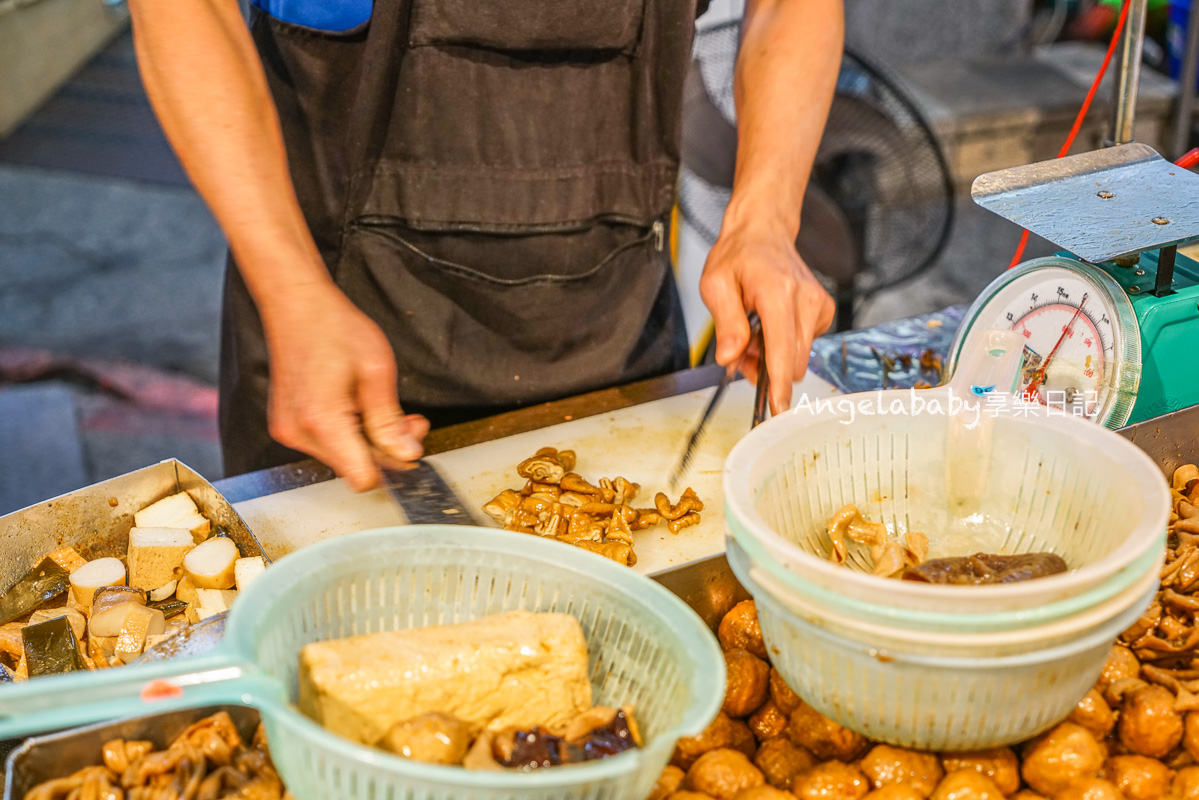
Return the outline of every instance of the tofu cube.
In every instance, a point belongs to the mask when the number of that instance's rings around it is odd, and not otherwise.
[[[124,663],[128,663],[142,654],[147,637],[151,635],[161,635],[165,628],[162,612],[142,606],[138,606],[127,616],[116,641],[114,652],[116,657]]]
[[[197,589],[197,603],[200,608],[210,610],[216,613],[222,613],[228,611],[237,595],[237,591],[231,590]]]
[[[266,569],[264,558],[260,557],[240,558],[234,563],[235,581],[238,591],[243,591]]]
[[[185,492],[181,492],[158,501],[135,513],[134,518],[136,527],[169,527],[174,523],[199,512],[192,498]]]
[[[206,540],[209,536],[211,532],[211,522],[201,512],[197,512],[189,516],[171,523],[164,527],[185,529],[190,532],[195,543],[198,544]]]
[[[130,530],[128,557],[130,585],[149,591],[157,589],[181,577],[184,558],[196,545],[190,532],[184,529],[172,528],[148,528],[136,527]]]

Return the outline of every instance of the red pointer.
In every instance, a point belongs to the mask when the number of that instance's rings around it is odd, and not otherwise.
[[[1038,387],[1046,378],[1046,370],[1051,360],[1069,333],[1075,321],[1081,313],[1088,295],[1084,293],[1074,315],[1063,329],[1062,334],[1057,342],[1035,373],[1033,379],[1025,390],[1025,396],[1031,399],[1035,394]]]

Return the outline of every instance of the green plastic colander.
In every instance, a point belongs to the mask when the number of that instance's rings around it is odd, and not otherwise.
[[[261,710],[275,761],[288,788],[301,800],[472,800],[479,798],[590,800],[645,797],[669,759],[678,738],[699,734],[721,707],[726,677],[720,649],[704,622],[678,598],[654,582],[604,558],[573,547],[522,534],[459,526],[411,526],[364,532],[320,543],[276,562],[240,596],[229,616],[225,639],[210,653],[159,663],[44,678],[0,689],[0,739],[179,708],[226,703],[247,704]],[[332,735],[294,709],[300,649],[309,642],[390,630],[454,623],[517,609],[571,613],[580,621],[588,643],[595,704],[635,706],[645,746],[608,759],[532,772],[476,772],[409,761]]]

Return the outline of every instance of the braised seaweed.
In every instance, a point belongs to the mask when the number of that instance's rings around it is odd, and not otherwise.
[[[0,625],[4,624],[30,613],[49,600],[65,592],[69,587],[69,574],[51,559],[47,557],[0,597]]]
[[[78,644],[68,620],[64,617],[57,617],[44,622],[24,627],[22,631],[24,652],[30,678],[46,675],[59,674],[87,669],[79,652]]]
[[[2,663],[0,663],[0,683],[9,682],[15,682],[15,677],[12,671]]]
[[[1002,555],[978,553],[970,556],[935,559],[907,568],[902,575],[904,580],[942,584],[965,585],[979,585],[1021,582],[1066,572],[1068,568],[1064,560],[1056,554],[1044,552],[1013,555]]]

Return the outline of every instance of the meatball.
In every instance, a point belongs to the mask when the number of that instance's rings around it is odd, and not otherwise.
[[[968,768],[976,771],[992,779],[1002,792],[1009,794],[1016,792],[1020,786],[1020,764],[1014,752],[1009,747],[970,752],[966,752],[943,755],[942,765],[946,773]]]
[[[793,794],[800,800],[861,800],[870,790],[869,781],[861,771],[850,765],[834,760],[819,765],[796,779],[792,788]]]
[[[929,800],[1003,800],[1005,796],[992,779],[971,768],[963,768],[950,773],[939,783]]]
[[[1092,688],[1071,713],[1069,720],[1081,725],[1089,731],[1098,739],[1102,739],[1108,735],[1114,727],[1116,722],[1114,713],[1103,697],[1099,690]]]
[[[799,775],[813,768],[817,762],[811,753],[797,746],[785,737],[779,737],[764,743],[757,751],[754,762],[762,771],[768,784],[774,787],[789,789]]]
[[[694,791],[701,792],[719,800],[732,800],[742,790],[764,785],[763,773],[741,752],[727,748],[721,748],[704,753],[686,773],[686,787]]]
[[[470,744],[470,735],[467,725],[453,716],[435,712],[430,712],[393,725],[378,743],[382,748],[402,757],[417,761],[446,765],[458,765],[462,763]]]
[[[1115,645],[1109,654],[1095,687],[1101,692],[1111,684],[1123,679],[1140,677],[1140,662],[1128,647],[1121,645]]]
[[[743,649],[765,660],[768,656],[761,632],[755,603],[752,599],[737,604],[722,618],[718,628],[718,639],[723,650]]]
[[[721,711],[709,726],[697,736],[683,738],[678,741],[670,763],[685,771],[689,769],[701,755],[715,749],[731,747],[738,730],[728,715]]]
[[[861,761],[860,768],[870,781],[873,788],[879,788],[889,785],[905,785],[918,792],[921,797],[928,797],[932,792],[944,775],[941,765],[935,755],[884,745],[877,745],[869,751]]]
[[[1104,769],[1105,777],[1123,793],[1127,800],[1158,800],[1169,793],[1172,771],[1160,761],[1148,757],[1132,755],[1133,756],[1114,756],[1107,761]]]
[[[723,710],[732,717],[746,716],[762,705],[766,700],[769,690],[769,677],[770,667],[766,662],[744,649],[734,649],[724,652],[727,670],[727,679]]]
[[[1199,800],[1199,766],[1189,766],[1181,769],[1175,774],[1172,783],[1172,800]]]
[[[905,785],[900,784],[883,787],[870,792],[864,796],[863,800],[923,800],[924,795]]]
[[[1064,722],[1032,742],[1024,754],[1022,775],[1026,783],[1036,791],[1054,797],[1080,778],[1094,776],[1099,772],[1106,758],[1105,749],[1086,729],[1076,723]]]
[[[1010,800],[1048,800],[1048,798],[1029,789],[1025,789],[1011,796]]]
[[[791,715],[787,730],[787,736],[796,744],[808,750],[821,761],[834,759],[848,762],[856,757],[869,744],[864,737],[844,727],[822,715],[806,703],[801,702],[799,706]]]
[[[788,722],[788,716],[781,711],[773,699],[769,699],[748,719],[748,725],[758,741],[763,742],[778,737],[785,732]]]
[[[1133,752],[1140,755],[1158,758],[1164,757],[1181,741],[1183,733],[1183,718],[1173,708],[1175,697],[1168,689],[1155,685],[1149,685],[1134,692],[1124,698],[1117,729],[1120,741]]]
[[[669,796],[668,800],[714,800],[711,796],[703,793],[684,790],[675,792],[675,793]]]
[[[769,786],[763,786],[748,789],[741,792],[735,796],[734,800],[795,800],[794,795],[789,792],[785,791]]]
[[[682,784],[685,777],[684,771],[678,767],[669,764],[659,776],[647,800],[663,800],[678,791]]]
[[[789,717],[803,701],[786,683],[777,669],[771,668],[769,680],[770,692],[770,697],[784,714]]]
[[[1095,777],[1081,778],[1062,792],[1054,796],[1054,800],[1125,800],[1124,795],[1109,781]]]
[[[1199,712],[1191,712],[1186,715],[1184,723],[1184,730],[1183,745],[1192,758],[1199,760]]]
[[[729,747],[741,752],[752,759],[758,749],[758,745],[754,735],[748,724],[741,719],[731,720],[730,731],[730,740]]]

